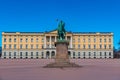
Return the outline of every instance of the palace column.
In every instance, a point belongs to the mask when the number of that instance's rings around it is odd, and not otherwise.
[[[44,48],[46,48],[46,35],[44,38]]]
[[[51,45],[52,47],[51,37],[50,35],[50,48],[52,48]]]
[[[57,40],[57,36],[55,36],[55,43]]]
[[[70,48],[72,48],[72,35],[71,37],[70,44]]]
[[[50,48],[52,48],[52,44],[51,37],[50,35]],[[50,52],[49,56],[51,59],[51,51],[48,52]]]
[[[70,48],[74,48],[72,46],[72,37],[71,35],[70,44]],[[71,52],[71,56],[69,57],[73,58],[73,51],[69,51]]]

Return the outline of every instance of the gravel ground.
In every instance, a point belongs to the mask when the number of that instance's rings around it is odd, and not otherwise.
[[[72,60],[71,58],[71,62],[73,62],[83,67],[77,68],[44,68],[42,67],[46,65],[55,61],[52,59],[0,59],[0,80],[120,80],[120,59],[76,59]]]

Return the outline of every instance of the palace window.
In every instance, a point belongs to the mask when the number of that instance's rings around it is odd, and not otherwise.
[[[37,43],[36,48],[37,50],[39,46],[39,45]]]
[[[44,42],[44,38],[42,38],[42,42]]]
[[[33,45],[31,45],[31,49],[33,49]]]
[[[39,56],[38,52],[36,52],[36,56]]]
[[[85,56],[85,52],[83,52],[83,56]]]
[[[83,42],[85,42],[85,39],[83,39]]]
[[[104,45],[105,50],[106,49],[106,45]]]
[[[80,44],[79,43],[78,48],[80,48]]]
[[[88,43],[89,42],[92,40],[88,39]]]
[[[96,49],[96,45],[94,45],[94,49]]]
[[[104,42],[106,42],[106,39],[104,39]]]
[[[88,45],[89,50],[91,47],[91,45]]]
[[[94,52],[94,58],[96,56],[96,52]]]
[[[6,44],[4,44],[4,49],[6,49]]]
[[[44,45],[42,45],[42,50],[44,47]]]
[[[16,52],[14,52],[14,56],[16,56]]]
[[[14,44],[14,49],[16,49],[16,44]]]
[[[9,42],[12,42],[12,39],[10,37]]]
[[[42,52],[42,58],[44,56],[44,52]]]
[[[20,52],[20,56],[22,56],[22,52]]]
[[[83,45],[83,49],[87,48],[85,47],[87,46]]]
[[[80,42],[80,38],[78,38],[78,42]]]
[[[73,52],[73,56],[75,56],[75,52]]]
[[[26,43],[26,49],[28,49],[28,45]]]
[[[100,45],[100,49],[102,49],[102,45]]]
[[[106,56],[106,52],[104,52],[105,57]]]
[[[109,49],[111,49],[111,45],[109,45]]]
[[[31,52],[31,56],[33,56],[33,52]]]
[[[6,56],[6,52],[4,52],[4,56]]]
[[[26,42],[28,42],[28,38],[26,38]]]
[[[109,56],[111,56],[111,52],[109,52]]]
[[[109,39],[109,42],[111,42],[111,39]]]
[[[40,41],[38,40],[40,39],[36,38],[36,42]]]
[[[20,49],[22,49],[22,43],[20,46]]]
[[[78,56],[80,56],[80,52],[78,52]]]
[[[4,42],[6,42],[6,38],[4,38]]]
[[[102,39],[100,39],[100,44],[102,41]]]
[[[11,52],[9,52],[9,56],[11,56]]]
[[[31,38],[31,42],[33,42],[33,38]]]
[[[10,43],[9,45],[9,49],[13,48],[12,47]]]
[[[95,44],[96,40],[94,37],[94,42]]]
[[[28,56],[28,52],[27,51],[25,55]]]
[[[20,41],[21,42],[24,40],[21,38]]]
[[[14,42],[16,42],[16,38],[14,38]]]
[[[102,56],[102,52],[100,52],[100,56]]]
[[[91,56],[91,52],[89,52],[89,58]]]

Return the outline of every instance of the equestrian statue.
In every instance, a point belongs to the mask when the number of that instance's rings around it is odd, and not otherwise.
[[[57,28],[58,33],[57,31],[58,36],[58,40],[61,41],[65,40],[66,31],[65,28],[65,23],[61,20],[58,25],[58,30]]]

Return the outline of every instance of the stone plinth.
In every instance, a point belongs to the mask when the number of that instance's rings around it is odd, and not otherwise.
[[[55,41],[56,50],[56,54],[55,63],[52,63],[45,66],[45,67],[52,68],[58,68],[71,67],[78,67],[80,66],[73,63],[70,63],[69,58],[68,52],[68,48],[69,42],[68,41],[58,42],[60,41],[56,42]]]
[[[55,63],[61,63],[59,64],[64,63],[68,62],[67,63],[70,61],[69,60],[68,51],[68,47],[69,43],[67,42],[57,42],[55,43],[56,49],[56,54]]]

